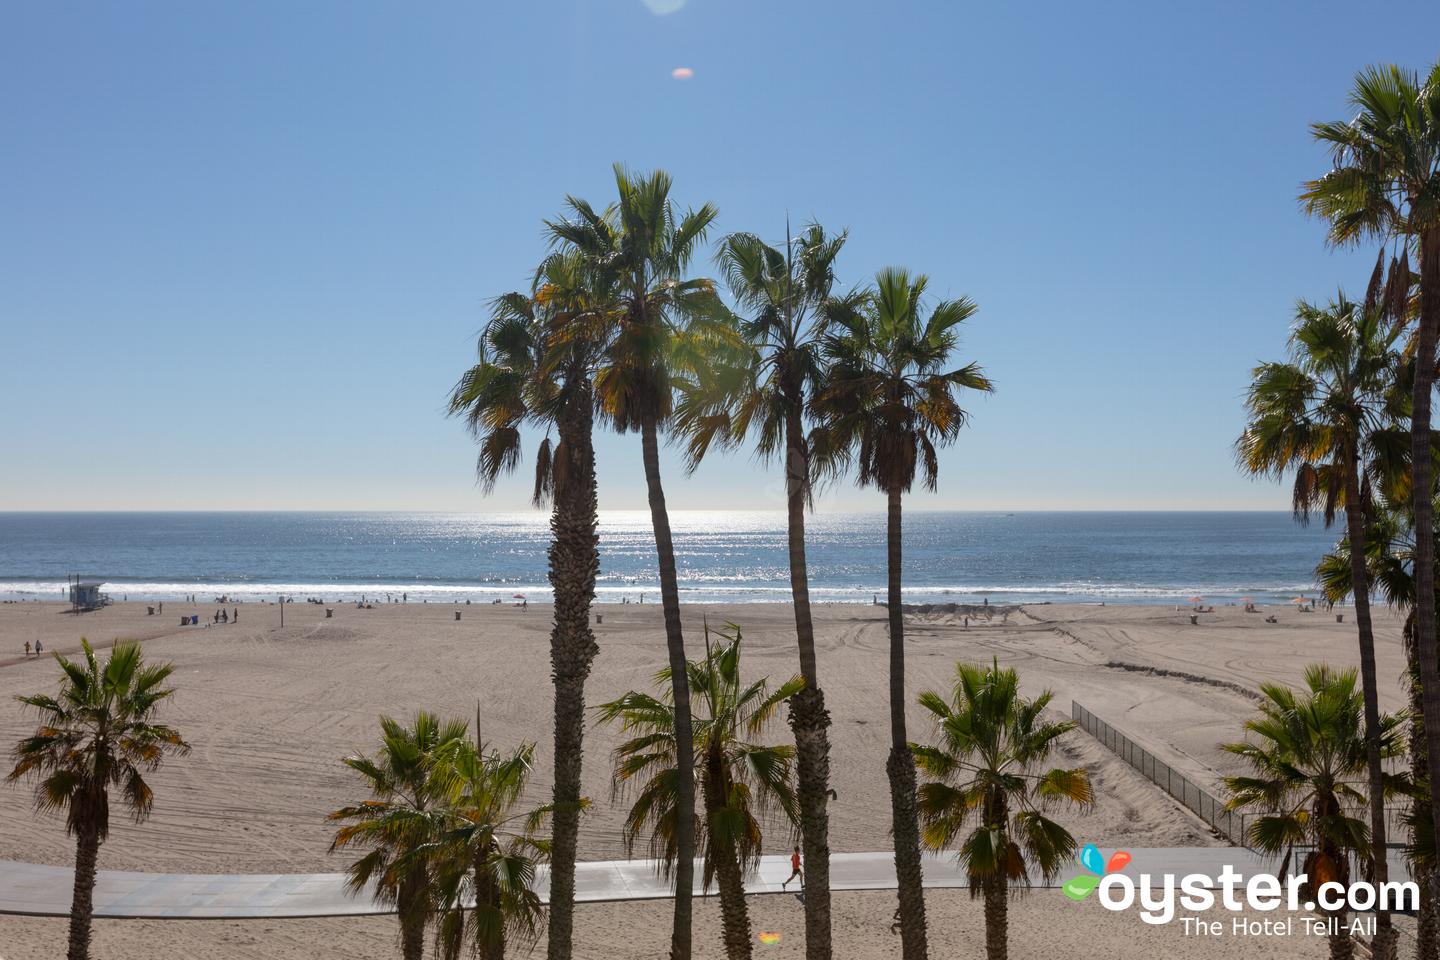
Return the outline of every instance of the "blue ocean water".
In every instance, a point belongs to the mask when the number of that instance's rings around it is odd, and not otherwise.
[[[165,599],[191,593],[270,597],[280,594],[345,600],[406,592],[412,601],[486,600],[520,593],[532,600],[547,600],[548,516],[540,512],[508,515],[383,513],[224,513],[0,513],[0,597],[58,599],[69,574],[104,580],[112,597]],[[906,598],[918,602],[1096,601],[1170,603],[1198,594],[1215,603],[1239,598],[1284,599],[1315,590],[1314,565],[1339,535],[1316,524],[1302,528],[1286,513],[1016,513],[913,512],[906,516],[904,568]],[[783,601],[790,598],[783,512],[686,512],[672,514],[683,599],[689,602]],[[864,602],[885,591],[885,522],[883,514],[821,513],[807,521],[812,599]],[[603,512],[598,600],[658,600],[655,553],[648,512]]]

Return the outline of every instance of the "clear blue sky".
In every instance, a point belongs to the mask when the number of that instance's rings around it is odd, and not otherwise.
[[[679,0],[392,4],[344,3],[8,3],[0,20],[0,450],[0,509],[163,508],[514,509],[526,501],[523,476],[484,501],[473,485],[473,446],[442,403],[472,353],[487,298],[522,284],[543,248],[540,225],[568,192],[607,202],[612,161],[670,170],[682,204],[717,203],[723,230],[750,229],[779,240],[786,215],[853,231],[841,268],[847,285],[890,263],[930,273],[937,291],[978,301],[963,349],[998,381],[998,393],[975,402],[973,427],[943,459],[940,494],[914,496],[914,506],[972,509],[1109,508],[1285,508],[1283,489],[1237,476],[1231,456],[1249,366],[1281,353],[1293,300],[1362,286],[1371,255],[1330,252],[1294,202],[1298,182],[1326,168],[1306,122],[1341,117],[1352,73],[1372,61],[1424,67],[1440,55],[1440,4],[1395,2],[1379,13],[1355,4],[998,4],[692,0],[665,16]],[[777,480],[741,455],[668,482],[673,507],[782,507]],[[604,508],[644,505],[637,439],[606,437],[598,444]],[[879,508],[878,495],[843,489],[826,499],[830,507]]]

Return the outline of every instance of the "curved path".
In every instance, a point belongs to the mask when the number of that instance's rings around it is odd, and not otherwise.
[[[342,874],[238,875],[167,874],[100,870],[95,895],[95,916],[109,918],[231,919],[340,916],[394,912],[368,897],[348,894]],[[0,861],[0,913],[46,916],[68,916],[73,875],[70,868]],[[586,902],[669,898],[670,885],[659,878],[649,861],[584,862],[577,865],[577,900]],[[1127,874],[1202,873],[1217,877],[1227,864],[1243,874],[1265,868],[1265,861],[1248,849],[1229,847],[1184,847],[1180,848],[1133,848]],[[831,890],[894,889],[896,884],[891,852],[832,854]],[[790,872],[787,856],[768,856],[746,883],[748,893],[782,893],[782,883]],[[925,886],[939,888],[967,886],[953,858],[931,856],[925,860]],[[1390,876],[1398,880],[1409,876],[1402,861],[1394,859]],[[549,882],[542,868],[537,883],[545,900]]]

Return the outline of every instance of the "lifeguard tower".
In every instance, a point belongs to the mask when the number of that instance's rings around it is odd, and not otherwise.
[[[77,575],[69,578],[69,597],[73,614],[98,609],[105,605],[108,599],[101,591],[104,581],[82,579]]]

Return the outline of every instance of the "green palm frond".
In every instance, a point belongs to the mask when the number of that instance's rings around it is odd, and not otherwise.
[[[830,478],[855,468],[860,485],[908,492],[917,480],[933,491],[938,480],[938,449],[955,441],[970,415],[959,403],[962,391],[993,392],[994,384],[974,362],[951,370],[945,367],[958,344],[958,328],[977,308],[967,299],[939,302],[925,314],[928,277],[889,267],[876,275],[873,288],[863,294],[826,307],[827,324],[821,346],[826,365],[812,402],[817,425],[811,436],[818,472]]]
[[[934,691],[923,692],[919,701],[931,715],[938,742],[911,745],[918,768],[927,778],[917,789],[923,841],[934,850],[953,849],[977,890],[998,877],[1006,883],[1029,884],[1028,864],[1049,881],[1074,854],[1075,838],[1043,814],[1043,809],[1060,803],[1085,807],[1094,802],[1089,778],[1084,768],[1046,768],[1058,739],[1074,728],[1073,722],[1044,719],[1052,695],[1047,691],[1032,699],[1021,695],[1018,675],[1015,670],[958,663],[949,699]]]
[[[695,819],[700,854],[706,861],[705,882],[712,880],[716,857],[730,857],[740,866],[753,865],[762,850],[763,824],[775,814],[792,829],[800,819],[794,784],[795,749],[790,745],[759,742],[784,702],[804,687],[798,676],[772,689],[767,679],[745,682],[742,671],[742,632],[734,623],[718,631],[706,630],[706,656],[686,664],[692,700],[695,769],[689,773],[710,796],[720,799],[714,811]],[[630,802],[623,833],[629,851],[642,839],[665,877],[674,868],[677,784],[681,772],[677,769],[674,714],[668,668],[656,674],[661,696],[631,691],[594,709],[600,722],[617,724],[629,737],[613,752],[615,793]]]
[[[17,696],[17,701],[35,710],[41,721],[33,734],[19,740],[11,755],[14,762],[7,781],[36,780],[35,803],[38,809],[64,812],[68,832],[93,831],[102,841],[109,833],[109,793],[116,789],[133,821],[144,821],[153,810],[154,794],[144,775],[158,769],[167,758],[188,754],[189,746],[175,729],[156,721],[156,713],[174,691],[164,685],[173,671],[169,664],[148,664],[138,643],[117,643],[102,662],[87,640],[82,639],[82,661],[72,661],[59,654],[54,655],[63,675],[58,693]]]
[[[1276,855],[1297,845],[1312,844],[1334,861],[1363,855],[1368,845],[1368,829],[1356,814],[1367,815],[1365,784],[1367,767],[1363,725],[1363,696],[1354,670],[1336,670],[1325,665],[1310,665],[1304,673],[1304,686],[1299,692],[1279,684],[1264,684],[1259,715],[1246,723],[1247,740],[1222,746],[1249,764],[1251,774],[1225,778],[1230,810],[1254,810],[1258,815],[1249,827],[1249,840],[1258,848]],[[1384,716],[1381,723],[1382,755],[1393,755],[1405,717]],[[1391,781],[1396,790],[1406,788],[1402,777]]]

